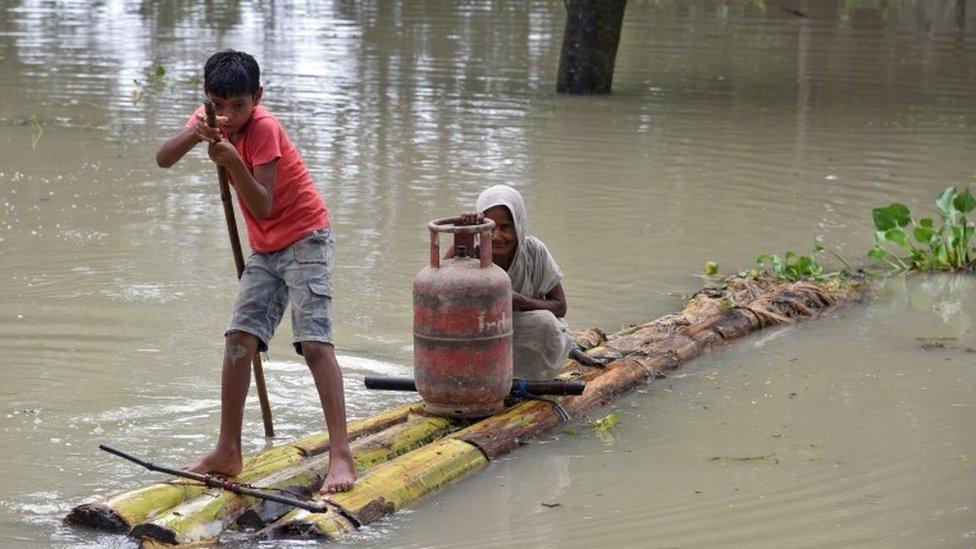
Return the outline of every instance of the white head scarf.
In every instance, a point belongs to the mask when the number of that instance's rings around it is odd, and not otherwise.
[[[511,280],[513,291],[535,299],[541,299],[560,282],[563,275],[557,264],[541,241],[527,233],[527,216],[522,196],[518,191],[508,185],[495,185],[482,192],[476,203],[476,210],[482,213],[495,206],[505,206],[511,214],[514,222],[518,244],[514,258],[507,272]]]

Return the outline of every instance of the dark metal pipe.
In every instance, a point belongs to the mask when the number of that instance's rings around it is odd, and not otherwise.
[[[585,382],[572,380],[533,380],[515,379],[510,394],[514,396],[522,396],[526,394],[535,395],[581,395],[585,388]],[[417,391],[414,379],[406,377],[366,376],[364,380],[365,386],[370,389],[381,390],[406,391]]]

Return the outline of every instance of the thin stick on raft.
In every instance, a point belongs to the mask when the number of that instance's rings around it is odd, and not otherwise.
[[[244,266],[244,260],[230,192],[227,170],[222,166],[218,166],[218,179],[222,204],[238,279],[242,277]],[[262,414],[265,436],[269,438],[274,438],[273,423],[260,354],[255,353],[252,362],[253,371]],[[215,104],[207,97],[204,101],[207,123],[212,128],[217,128]]]
[[[322,512],[328,509],[324,502],[313,502],[290,497],[254,488],[249,485],[236,482],[224,477],[220,477],[161,466],[138,458],[130,454],[102,444],[98,447],[107,452],[137,464],[151,471],[158,472],[189,479],[199,482],[210,488],[217,488],[241,495],[251,496],[264,500],[272,501],[315,512]]]

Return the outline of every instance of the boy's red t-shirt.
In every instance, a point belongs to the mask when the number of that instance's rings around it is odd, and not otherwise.
[[[269,216],[263,219],[254,218],[238,195],[238,201],[245,219],[250,246],[255,252],[266,253],[282,250],[313,231],[328,227],[331,223],[327,207],[315,187],[302,158],[278,121],[263,106],[257,105],[254,110],[241,138],[235,146],[249,172],[253,172],[254,166],[268,163],[277,159],[276,174],[272,210]],[[196,124],[197,115],[205,115],[205,109],[201,104],[184,126],[189,127]]]

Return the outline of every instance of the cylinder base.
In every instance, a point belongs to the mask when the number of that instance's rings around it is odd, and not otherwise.
[[[438,404],[427,401],[423,402],[423,408],[426,413],[434,415],[462,419],[475,419],[482,418],[496,414],[504,410],[504,398],[496,403],[486,405],[482,404],[476,407],[468,405],[448,405]]]

